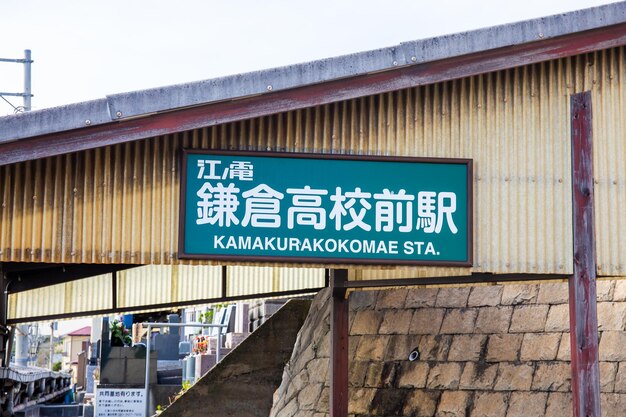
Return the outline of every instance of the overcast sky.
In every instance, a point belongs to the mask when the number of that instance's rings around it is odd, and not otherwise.
[[[176,1],[150,0],[138,1],[0,0],[0,58],[21,58],[25,49],[31,49],[35,61],[32,74],[33,110],[98,98],[111,94],[197,80],[302,62],[393,45],[401,42],[538,17],[605,4],[612,1],[592,0],[454,0],[420,1],[320,0],[305,2],[290,0],[243,1],[230,0]],[[0,92],[17,92],[23,89],[22,65],[0,63]],[[14,110],[0,99],[0,115],[10,114]],[[7,98],[15,105],[21,105],[21,98]]]

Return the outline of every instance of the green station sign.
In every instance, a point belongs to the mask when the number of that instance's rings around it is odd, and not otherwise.
[[[321,263],[439,265],[470,266],[472,261],[472,160],[458,159],[393,158],[279,153],[230,153],[213,151],[183,150],[179,247],[180,258]]]

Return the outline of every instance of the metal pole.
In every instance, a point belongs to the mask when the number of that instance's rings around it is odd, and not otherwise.
[[[9,282],[8,277],[2,268],[2,264],[0,262],[0,350],[2,353],[0,360],[0,367],[8,367],[9,365],[11,355],[10,348],[12,338],[9,334],[9,330],[7,326],[7,320],[8,290]]]
[[[220,355],[221,339],[221,329],[218,329],[217,339],[216,354],[216,363],[219,363],[220,359]]]
[[[27,49],[24,52],[24,94],[23,99],[24,111],[31,111],[31,62],[32,64],[31,55],[31,50]]]
[[[150,416],[149,415],[149,383],[150,361],[150,344],[151,326],[152,325],[148,324],[148,329],[146,337],[146,362],[145,385],[146,407],[146,417]]]
[[[146,395],[146,417],[149,417],[149,394],[150,390],[149,385],[150,357],[150,336],[152,327],[190,327],[213,328],[218,328],[218,332],[217,341],[218,345],[216,351],[216,363],[220,362],[220,355],[219,350],[221,343],[221,329],[229,326],[225,325],[207,324],[193,323],[142,323],[142,326],[147,326],[148,330],[146,338],[146,364],[145,385]]]
[[[51,330],[50,334],[50,338],[49,345],[50,343],[49,350],[49,367],[52,372],[53,368],[53,356],[54,348],[53,350],[54,343],[53,345],[54,333],[54,322],[50,322],[50,330]]]

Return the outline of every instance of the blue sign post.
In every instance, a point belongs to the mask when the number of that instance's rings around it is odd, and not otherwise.
[[[471,266],[472,260],[472,160],[462,159],[385,158],[278,153],[231,153],[212,151],[184,150],[182,164],[181,211],[179,250],[179,258],[325,263],[439,265]]]

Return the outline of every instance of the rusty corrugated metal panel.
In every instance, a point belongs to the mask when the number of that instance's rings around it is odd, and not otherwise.
[[[312,288],[319,288],[325,286],[324,277],[324,269],[318,268],[302,268],[268,267],[230,266],[227,269],[228,283],[227,296],[242,296],[250,294],[258,294]]]
[[[601,52],[591,55],[589,69],[593,87],[592,91],[594,178],[594,185],[597,263],[598,275],[619,276],[626,272],[626,219],[624,211],[626,204],[626,55],[624,47]]]
[[[41,288],[9,295],[8,319],[64,314],[69,314],[86,311],[91,311],[110,308],[112,295],[111,290],[111,274],[105,274],[89,278]]]
[[[123,308],[146,305],[181,302],[200,299],[216,298],[221,296],[221,266],[200,266],[172,265],[164,266],[151,265],[118,272],[118,307]]]
[[[216,266],[163,265],[150,265],[117,272],[117,307],[121,310],[140,306],[188,302],[193,305],[195,301],[205,299],[217,299],[222,297],[222,267]],[[112,308],[111,273],[10,295],[9,312],[9,319],[16,319],[63,314],[73,314]],[[324,286],[324,269],[314,268],[242,267],[228,267],[228,284],[227,296],[242,296],[273,292],[319,288]],[[154,308],[140,311],[153,311]]]
[[[472,77],[207,128],[69,155],[13,165],[0,168],[3,203],[0,228],[0,261],[172,264],[198,264],[198,261],[180,261],[176,259],[179,191],[178,152],[179,147],[237,150],[270,150],[274,151],[471,158],[475,160],[474,196],[474,271],[501,273],[571,273],[572,263],[570,145],[568,95],[592,87],[597,95],[607,84],[616,89],[613,97],[625,95],[622,82],[592,84],[589,73],[593,70],[586,55]],[[613,50],[617,64],[623,66],[623,50]],[[614,131],[610,140],[619,141],[619,133]],[[444,275],[453,272],[438,269]]]

